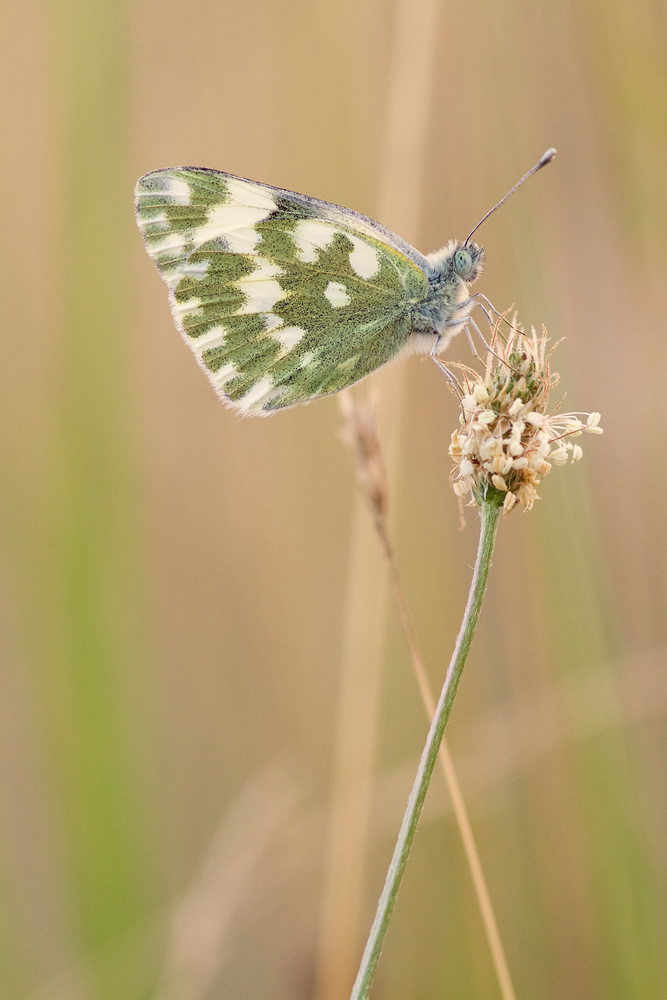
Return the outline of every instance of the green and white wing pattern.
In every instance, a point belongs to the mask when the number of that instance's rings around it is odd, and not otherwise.
[[[224,401],[244,413],[265,414],[344,389],[392,359],[408,342],[412,329],[410,313],[429,293],[425,258],[394,234],[365,217],[338,206],[220,172],[199,168],[175,168],[151,172],[139,180],[136,190],[136,216],[148,250],[168,286],[175,322]]]

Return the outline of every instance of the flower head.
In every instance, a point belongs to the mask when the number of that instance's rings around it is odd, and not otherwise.
[[[584,414],[548,412],[549,392],[559,382],[559,375],[550,371],[550,358],[554,348],[548,353],[546,330],[539,338],[533,328],[530,337],[518,329],[515,315],[507,336],[500,333],[500,324],[507,321],[503,316],[493,325],[485,372],[481,374],[467,366],[459,365],[460,378],[450,377],[450,382],[459,397],[461,406],[460,427],[453,433],[449,452],[455,464],[451,478],[454,491],[463,499],[470,493],[472,506],[484,500],[502,505],[507,514],[518,503],[527,511],[539,497],[536,488],[553,466],[582,458],[582,448],[570,440],[585,432],[601,434],[599,413]]]

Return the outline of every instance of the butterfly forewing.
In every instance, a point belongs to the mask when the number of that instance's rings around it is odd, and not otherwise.
[[[369,219],[335,205],[211,170],[177,167],[145,175],[137,184],[137,217],[148,250],[169,287],[175,321],[224,401],[247,413],[266,413],[337,391],[356,382],[396,355],[407,343],[411,332],[410,309],[428,295],[428,282],[420,264],[422,256],[394,234]]]

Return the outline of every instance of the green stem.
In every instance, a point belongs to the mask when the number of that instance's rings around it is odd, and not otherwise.
[[[451,708],[472,641],[486,588],[500,512],[495,504],[481,501],[481,533],[471,586],[461,627],[419,765],[374,920],[351,995],[351,1000],[367,1000],[386,933],[414,837],[417,825]]]

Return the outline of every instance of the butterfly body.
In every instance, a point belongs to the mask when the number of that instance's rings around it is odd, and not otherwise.
[[[208,169],[186,167],[155,171],[141,178],[136,188],[136,214],[147,248],[169,288],[174,321],[224,402],[244,413],[265,414],[335,392],[366,377],[377,368],[408,353],[444,349],[471,307],[469,287],[481,271],[483,252],[474,242],[462,247],[454,241],[437,253],[425,256],[390,230],[351,210],[302,195]]]

